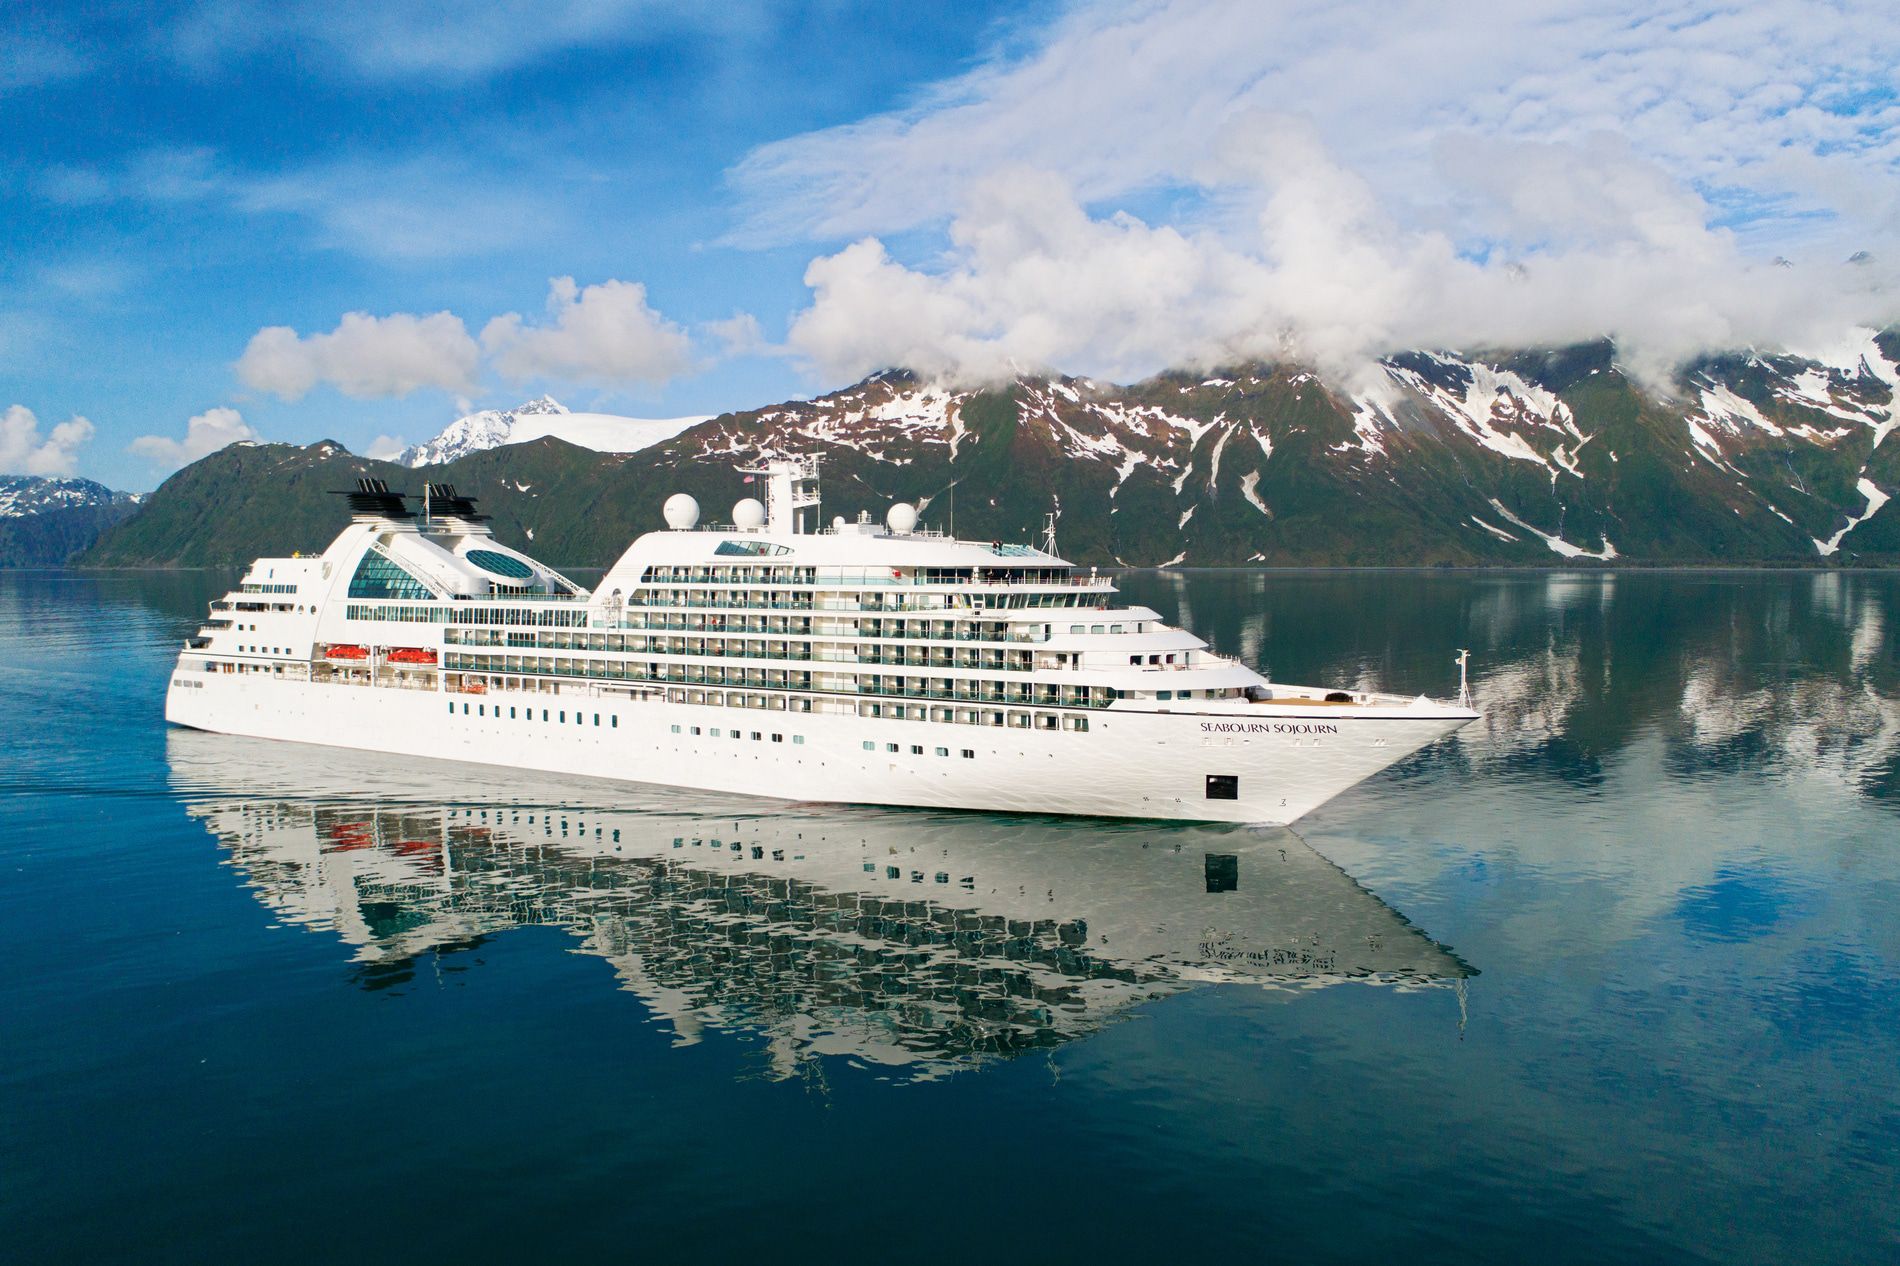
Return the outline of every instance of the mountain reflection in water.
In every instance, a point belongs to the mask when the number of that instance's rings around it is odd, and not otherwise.
[[[1592,787],[1635,746],[1657,737],[1667,746],[1666,774],[1688,781],[1712,772],[1820,776],[1856,794],[1900,804],[1900,587],[1892,573],[1654,572],[1341,573],[1213,571],[1133,573],[1117,578],[1125,595],[1279,679],[1444,695],[1457,687],[1451,647],[1471,648],[1471,689],[1483,718],[1399,769],[1464,765],[1477,775],[1524,774],[1574,787]]]
[[[291,924],[337,932],[352,948],[363,988],[406,985],[421,962],[471,954],[488,938],[522,926],[565,928],[686,1045],[715,1029],[762,1040],[772,1076],[792,1076],[816,1056],[840,1056],[909,1081],[1064,1043],[1096,1030],[1133,1006],[1211,982],[1297,990],[1356,980],[1406,988],[1456,986],[1476,973],[1288,831],[1010,818],[987,815],[799,806],[761,813],[758,803],[424,762],[398,772],[380,758],[174,730],[167,740],[173,782],[188,810],[223,844],[260,899]]]

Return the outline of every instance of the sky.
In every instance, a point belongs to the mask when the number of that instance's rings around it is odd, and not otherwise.
[[[1850,329],[1900,320],[1900,25],[1877,3],[1527,2],[1457,6],[1403,0],[1327,5],[1280,0],[1019,0],[1012,4],[627,0],[83,3],[13,2],[0,35],[0,472],[84,475],[137,491],[231,440],[338,441],[362,453],[429,438],[461,413],[550,393],[571,407],[653,417],[722,412],[814,394],[898,364],[960,384],[1053,370],[1119,381],[1253,357],[1302,361],[1344,382],[1379,355],[1411,347],[1523,346],[1613,336],[1629,369],[1664,390],[1676,365],[1712,349],[1828,349]]]

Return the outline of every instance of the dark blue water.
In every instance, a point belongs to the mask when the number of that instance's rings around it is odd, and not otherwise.
[[[6,1260],[646,1260],[1894,1261],[1900,1243],[1900,577],[1841,574],[1138,574],[1124,589],[1279,677],[1448,693],[1453,647],[1470,646],[1484,722],[1328,806],[1289,832],[791,808],[167,732],[159,713],[170,657],[229,575],[0,574],[0,1244]]]

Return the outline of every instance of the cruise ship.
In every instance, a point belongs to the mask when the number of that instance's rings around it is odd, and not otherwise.
[[[1288,1001],[1328,987],[1363,987],[1452,994],[1436,1012],[1448,1026],[1459,1022],[1471,967],[1287,830],[764,803],[756,799],[413,760],[394,770],[382,756],[338,751],[316,763],[294,746],[176,730],[168,738],[169,779],[180,801],[225,848],[225,858],[278,922],[338,938],[363,989],[399,989],[482,959],[481,946],[522,926],[563,929],[573,950],[605,963],[599,982],[631,994],[677,1047],[733,1038],[756,1049],[770,1079],[815,1073],[823,1060],[841,1060],[892,1081],[926,1081],[1085,1038],[1140,1007],[1213,983],[1262,990]]]
[[[1287,823],[1477,717],[1463,703],[1273,682],[1145,608],[1121,603],[1110,579],[1059,558],[1052,537],[1041,546],[960,540],[923,527],[910,504],[822,525],[817,461],[778,458],[741,472],[766,495],[738,500],[726,525],[701,526],[694,498],[676,493],[662,507],[666,527],[637,538],[591,591],[496,538],[471,499],[434,483],[413,499],[368,479],[346,494],[353,520],[320,555],[258,559],[182,649],[167,692],[166,719],[199,730],[800,801],[1249,823]]]

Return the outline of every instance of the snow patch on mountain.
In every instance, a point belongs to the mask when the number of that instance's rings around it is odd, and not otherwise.
[[[1607,537],[1602,538],[1602,548],[1597,551],[1590,551],[1569,542],[1560,535],[1550,534],[1536,528],[1513,513],[1495,498],[1489,498],[1489,503],[1495,511],[1512,524],[1543,540],[1551,550],[1566,558],[1588,558],[1600,561],[1610,561],[1618,556],[1617,550]]]
[[[612,453],[634,453],[663,442],[707,419],[704,415],[661,419],[635,418],[609,414],[571,411],[550,397],[544,396],[507,410],[485,410],[459,418],[429,442],[404,449],[394,460],[410,467],[437,465],[493,448],[551,436],[583,448]]]
[[[1257,486],[1260,478],[1259,471],[1250,471],[1241,479],[1241,489],[1246,500],[1264,515],[1271,518],[1273,514],[1257,492]]]
[[[1824,542],[1818,539],[1813,540],[1817,551],[1824,558],[1836,553],[1847,534],[1870,519],[1890,500],[1890,496],[1863,475],[1856,483],[1856,490],[1866,499],[1867,505],[1864,512],[1856,516],[1850,516],[1848,523]]]

